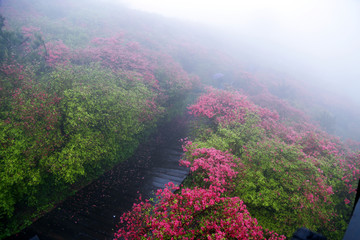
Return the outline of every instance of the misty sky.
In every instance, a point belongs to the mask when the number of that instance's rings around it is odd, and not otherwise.
[[[334,90],[339,90],[340,88],[356,97],[357,93],[360,74],[359,58],[360,54],[360,1],[340,0],[227,0],[216,1],[212,0],[110,0],[123,3],[132,8],[160,14],[164,16],[208,24],[226,29],[234,35],[251,45],[257,52],[257,56],[266,56],[267,61],[284,63],[283,68],[297,69],[297,64],[311,70],[321,84]],[[271,61],[271,57],[281,59],[278,61]]]

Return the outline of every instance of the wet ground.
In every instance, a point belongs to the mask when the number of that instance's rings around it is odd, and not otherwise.
[[[118,165],[95,181],[81,190],[75,195],[69,198],[43,217],[38,220],[29,227],[20,233],[9,239],[51,240],[55,239],[68,240],[75,239],[79,240],[112,239],[120,216],[126,211],[130,210],[133,203],[137,201],[140,193],[144,199],[152,197],[155,190],[159,188],[163,188],[165,184],[171,181],[179,185],[184,179],[188,173],[188,169],[179,166],[179,161],[182,155],[182,151],[180,139],[186,137],[187,133],[186,128],[186,120],[182,117],[159,127],[158,132],[151,137],[150,140],[140,146],[134,156],[127,161]]]

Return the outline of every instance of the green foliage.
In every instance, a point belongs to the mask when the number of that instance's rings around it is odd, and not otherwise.
[[[199,131],[198,139],[195,143],[200,147],[207,148],[215,148],[222,151],[229,151],[236,156],[240,156],[243,151],[243,146],[250,142],[256,142],[260,140],[264,135],[264,130],[257,126],[259,122],[259,117],[254,114],[247,114],[245,122],[243,124],[236,122],[230,125],[224,127],[218,126],[216,131],[209,129],[205,123],[196,126],[197,131]]]
[[[162,112],[161,107],[155,110],[148,105],[153,100],[156,94],[139,81],[124,77],[95,65],[87,66],[59,67],[49,74],[44,72],[39,81],[31,81],[32,74],[23,75],[27,79],[14,90],[10,87],[6,89],[9,93],[2,98],[8,102],[7,108],[2,108],[2,113],[0,142],[1,146],[0,154],[0,217],[3,223],[16,229],[16,225],[13,220],[21,222],[18,218],[20,211],[34,207],[33,214],[45,208],[58,192],[54,188],[63,190],[65,195],[69,193],[69,187],[75,183],[86,182],[95,178],[118,162],[130,157],[148,130],[153,129]],[[9,81],[19,75],[9,76],[4,81]],[[0,229],[7,229],[4,225],[0,224]]]
[[[0,174],[1,178],[0,185],[0,217],[11,216],[13,213],[16,200],[20,193],[24,192],[26,187],[25,181],[28,177],[29,168],[22,154],[26,147],[27,143],[26,138],[21,130],[17,128],[13,128],[11,125],[5,124],[3,120],[0,124],[0,141],[1,145],[0,152],[0,160],[1,168]],[[16,194],[15,196],[14,191]]]
[[[96,165],[107,156],[107,149],[105,144],[104,137],[99,134],[91,132],[83,132],[80,134],[72,134],[70,140],[62,150],[56,153],[49,157],[46,161],[47,168],[55,175],[59,178],[58,181],[64,181],[68,183],[73,183],[77,180],[79,176],[83,176],[86,174],[85,167],[88,165]]]
[[[146,109],[146,101],[152,97],[152,93],[141,83],[128,83],[121,79],[111,72],[102,70],[94,65],[93,68],[80,67],[72,69],[60,69],[50,75],[49,88],[62,95],[61,108],[63,124],[63,133],[67,136],[65,147],[55,155],[51,159],[48,164],[52,172],[62,178],[67,182],[72,183],[76,181],[78,176],[85,175],[87,168],[95,170],[122,160],[129,156],[128,146],[137,146],[139,139],[146,128],[141,119]],[[153,127],[151,124],[146,127]],[[64,159],[59,162],[58,159]]]
[[[123,160],[131,156],[138,145],[156,126],[157,122],[164,116],[169,119],[183,110],[194,78],[188,76],[179,64],[163,52],[142,47],[138,48],[136,36],[125,36],[119,26],[110,16],[104,17],[105,13],[73,1],[48,2],[42,1],[32,3],[20,0],[8,3],[8,10],[4,13],[9,20],[7,24],[11,30],[5,30],[3,17],[0,17],[0,190],[0,239],[29,224],[33,218],[56,202],[72,193],[74,187],[79,188]],[[116,52],[107,41],[103,49],[89,43],[91,39],[104,37],[115,34],[103,24],[108,20],[112,20],[111,25],[116,27],[121,44],[117,45],[120,50]],[[104,67],[103,61],[117,65],[111,70]],[[118,58],[122,60],[114,63],[113,58]],[[81,7],[74,11],[74,5]],[[128,27],[128,22],[120,21]],[[102,6],[94,1],[95,6]],[[113,14],[120,15],[116,10]]]
[[[344,216],[348,211],[336,209],[344,209],[344,196],[347,196],[344,183],[340,181],[342,169],[333,170],[335,160],[333,155],[329,154],[315,158],[304,154],[302,145],[296,144],[289,145],[276,138],[270,139],[265,135],[264,129],[259,126],[259,117],[255,114],[248,114],[243,124],[235,122],[224,127],[219,125],[215,127],[201,119],[195,122],[197,129],[196,141],[192,144],[197,148],[213,148],[223,151],[228,151],[240,158],[240,163],[237,169],[239,173],[234,182],[236,187],[231,196],[239,197],[244,201],[253,217],[257,219],[262,226],[290,237],[300,225],[315,231],[321,232],[335,239],[341,238],[342,232],[333,229],[344,229],[346,225]],[[190,186],[201,181],[200,176],[194,174],[184,183]],[[329,179],[325,176],[334,176]]]
[[[289,146],[283,143],[273,140],[266,140],[256,144],[254,142],[250,143],[245,147],[246,151],[242,154],[241,159],[245,165],[246,169],[237,181],[237,185],[235,194],[241,197],[247,205],[252,213],[266,228],[273,229],[289,236],[300,226],[305,226],[313,230],[317,230],[318,221],[313,214],[314,210],[312,206],[304,206],[306,199],[303,183],[309,180],[310,176],[314,177],[318,175],[316,168],[312,163],[302,159],[303,155],[300,150],[299,146]]]

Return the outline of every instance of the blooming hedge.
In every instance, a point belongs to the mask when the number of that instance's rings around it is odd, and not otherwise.
[[[208,182],[211,176],[217,176],[212,173],[213,166],[217,164],[222,170],[218,172],[220,179],[230,186],[228,194],[233,197],[238,197],[243,200],[252,216],[256,217],[260,225],[290,237],[297,228],[304,226],[314,231],[318,231],[332,239],[340,239],[345,231],[351,212],[351,203],[354,198],[355,187],[359,178],[359,155],[348,147],[337,138],[319,130],[304,118],[300,121],[290,121],[284,117],[280,120],[275,110],[271,111],[258,106],[253,103],[245,96],[240,93],[214,89],[210,89],[198,99],[196,103],[189,107],[190,113],[197,117],[193,125],[197,127],[193,132],[196,140],[185,146],[185,150],[189,150],[183,163],[187,165],[193,160],[191,167],[193,172],[190,178],[185,182],[187,186],[199,185],[206,186],[202,181]],[[213,152],[220,151],[227,154],[232,154],[232,158],[237,159],[231,167],[238,173],[236,178],[229,178],[233,174],[222,168],[221,161],[214,163],[210,153],[203,154],[205,149],[209,149]],[[294,111],[290,107],[287,111]]]
[[[232,182],[239,174],[235,169],[240,167],[239,159],[235,158],[232,154],[211,148],[198,148],[189,141],[183,146],[188,158],[181,160],[180,164],[190,167],[191,177],[186,181],[191,181],[192,188],[184,187],[181,189],[170,182],[164,189],[160,189],[156,192],[157,200],[152,204],[149,199],[133,205],[131,211],[124,213],[120,219],[120,228],[115,234],[115,239],[269,239],[276,240],[285,239],[285,236],[276,233],[268,230],[260,226],[255,218],[251,217],[244,202],[238,197],[230,197],[229,194],[234,190],[234,186]]]

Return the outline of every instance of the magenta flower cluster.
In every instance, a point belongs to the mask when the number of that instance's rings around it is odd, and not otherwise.
[[[115,239],[201,239],[263,239],[280,240],[285,239],[285,237],[263,229],[258,224],[256,219],[251,217],[243,201],[236,197],[223,197],[220,192],[213,188],[205,189],[196,187],[193,189],[183,188],[179,194],[172,191],[180,189],[170,182],[164,190],[159,189],[156,194],[158,199],[154,206],[148,201],[143,201],[137,204],[134,204],[132,210],[126,213],[122,216],[120,221],[121,227],[115,234]]]
[[[225,195],[229,189],[231,181],[238,174],[234,169],[238,164],[238,159],[229,153],[225,153],[212,148],[196,148],[190,141],[186,141],[184,148],[190,155],[186,160],[182,160],[180,164],[190,167],[190,171],[197,174],[208,185],[204,188],[196,186],[193,189],[187,188],[180,189],[170,182],[165,189],[159,189],[156,194],[158,199],[153,206],[148,200],[133,205],[132,210],[124,214],[121,218],[121,224],[120,228],[115,235],[115,239],[222,239],[263,239],[282,240],[286,237],[262,228],[258,223],[256,219],[251,217],[243,201],[237,197],[229,197]]]

